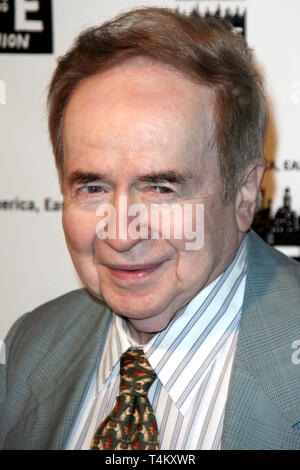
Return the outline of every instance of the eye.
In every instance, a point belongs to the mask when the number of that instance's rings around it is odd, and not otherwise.
[[[92,194],[100,193],[105,191],[105,190],[102,186],[96,185],[91,185],[87,186],[84,186],[80,188],[79,189],[80,193],[81,192]]]
[[[152,186],[151,189],[158,193],[163,194],[167,193],[171,193],[174,191],[170,188],[165,186]]]

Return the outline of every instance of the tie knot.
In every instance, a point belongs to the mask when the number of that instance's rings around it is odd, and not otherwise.
[[[121,356],[120,371],[120,394],[142,395],[146,395],[156,376],[154,371],[148,361],[142,349],[136,349],[130,348]]]

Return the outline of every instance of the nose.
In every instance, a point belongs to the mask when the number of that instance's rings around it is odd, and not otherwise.
[[[102,219],[98,225],[97,236],[106,242],[110,247],[119,252],[125,252],[130,250],[143,239],[148,238],[148,230],[147,221],[145,222],[145,218],[130,215],[130,204],[132,204],[127,195],[116,195],[111,204],[106,205],[106,207],[102,207],[102,213],[107,212],[107,217]],[[99,213],[96,215],[104,215]]]

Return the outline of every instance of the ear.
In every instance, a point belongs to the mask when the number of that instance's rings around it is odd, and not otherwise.
[[[265,163],[263,159],[259,159],[250,164],[246,169],[244,173],[244,177],[241,185],[237,193],[235,201],[235,212],[238,229],[244,233],[248,231],[251,226],[254,216],[257,204],[258,196],[260,190],[260,186],[265,168]]]

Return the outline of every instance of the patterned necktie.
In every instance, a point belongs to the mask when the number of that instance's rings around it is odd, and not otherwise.
[[[93,438],[90,448],[92,450],[159,450],[159,440],[156,419],[151,405],[147,396],[148,391],[156,376],[142,349],[136,349],[130,348],[121,356],[120,373],[120,389],[114,409],[112,411],[98,428]]]

